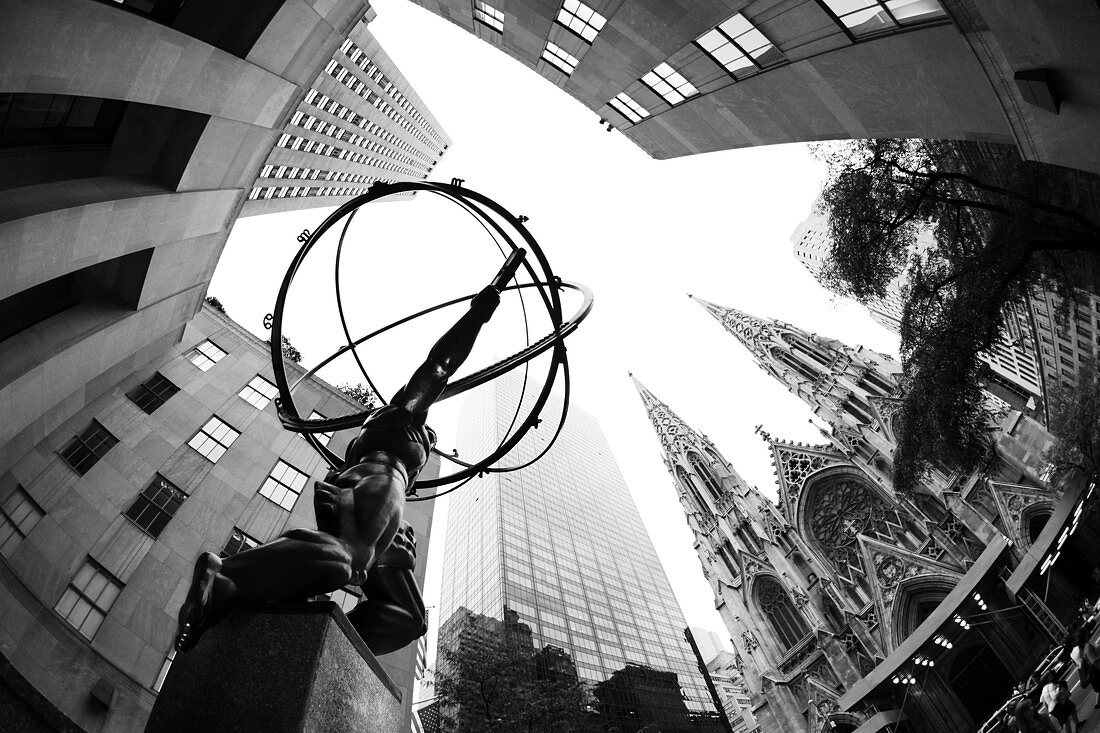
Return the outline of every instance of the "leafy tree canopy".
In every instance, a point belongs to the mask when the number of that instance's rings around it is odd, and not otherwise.
[[[514,628],[481,635],[476,644],[462,644],[458,650],[441,649],[435,690],[440,704],[442,730],[451,733],[542,733],[573,733],[585,730],[585,691],[570,663],[548,663],[543,658],[548,651],[535,652],[530,641],[530,634],[514,633]]]
[[[1075,389],[1061,385],[1049,392],[1050,414],[1049,430],[1055,436],[1056,442],[1044,456],[1053,468],[1052,481],[1059,483],[1074,478],[1091,478],[1100,468],[1100,374],[1093,362],[1086,370],[1082,370]]]
[[[901,358],[905,365],[906,397],[894,424],[899,439],[894,462],[895,488],[912,491],[931,466],[940,462],[964,470],[976,468],[986,454],[990,442],[989,421],[978,382],[981,366],[979,355],[995,343],[1003,327],[1005,305],[1025,299],[1035,288],[1048,288],[1062,295],[1068,309],[1084,255],[1100,249],[1100,217],[1089,207],[1087,189],[1100,190],[1087,174],[1020,160],[1014,150],[954,142],[886,139],[817,146],[817,153],[829,166],[829,178],[821,200],[828,217],[832,248],[823,270],[823,279],[834,292],[865,302],[885,296],[890,283],[901,276],[906,300],[901,326]]]
[[[217,310],[223,314],[223,315],[227,315],[226,310],[221,302],[217,297],[213,296],[206,296],[204,300],[206,304]]]
[[[375,393],[362,383],[353,384],[349,383],[342,383],[337,388],[345,395],[355,400],[368,409],[373,409],[376,405],[377,401]]]

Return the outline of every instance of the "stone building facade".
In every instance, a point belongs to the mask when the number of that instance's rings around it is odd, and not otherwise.
[[[745,482],[711,441],[683,421],[642,384],[636,385],[660,441],[718,609],[734,640],[736,665],[752,695],[753,713],[765,733],[818,732],[828,721],[839,731],[900,730],[963,733],[978,728],[1065,630],[1061,620],[1073,613],[1074,600],[1089,589],[1100,535],[1071,521],[1088,507],[1083,486],[1054,490],[1037,475],[1046,433],[1018,412],[1003,417],[998,451],[984,471],[968,476],[936,471],[917,495],[895,493],[889,477],[894,443],[890,417],[898,401],[900,366],[892,357],[804,331],[792,325],[697,301],[748,349],[757,363],[803,401],[827,428],[823,445],[802,445],[762,433],[776,467],[778,501],[773,502]]]
[[[494,45],[567,92],[654,157],[665,158],[757,145],[829,139],[881,137],[968,139],[1017,145],[1024,158],[1100,172],[1100,144],[1097,140],[1100,55],[1094,6],[1087,0],[1028,0],[1003,7],[965,0],[833,0],[678,2],[663,0],[415,0],[420,5]]]
[[[417,159],[424,165],[401,162],[412,174],[384,168],[385,177],[420,179],[447,140],[422,103],[386,59],[363,26],[374,14],[365,0],[172,1],[5,0],[0,35],[0,283],[0,474],[121,380],[173,348],[199,308],[229,232],[239,214],[288,208],[287,198],[247,200],[257,186],[273,186],[265,164],[299,176],[321,169],[362,177],[384,175],[366,162],[325,156],[326,166],[312,163],[321,147],[335,153],[334,124],[346,141],[352,112],[362,144],[382,147],[370,157],[398,163],[397,154]],[[314,129],[299,134],[313,146],[309,152],[278,147],[312,89],[342,106],[315,113]],[[320,198],[295,192],[292,206],[332,204],[353,194],[351,181],[336,181],[343,188]],[[350,76],[367,77],[347,42],[348,37],[378,67],[371,78],[349,84]],[[340,81],[323,71],[336,60],[352,69]],[[430,142],[415,141],[397,118],[420,131]],[[396,149],[384,136],[408,143],[413,150]],[[429,136],[420,120],[427,120],[436,137]],[[359,128],[360,114],[373,133]]]
[[[311,482],[323,478],[328,467],[303,438],[283,429],[271,401],[275,393],[269,346],[207,305],[186,328],[181,343],[114,384],[60,424],[0,475],[0,706],[5,711],[3,727],[31,731],[91,730],[118,733],[141,731],[171,662],[177,612],[189,586],[195,556],[206,550],[232,554],[298,527],[315,528]],[[307,417],[333,417],[362,410],[362,406],[315,377],[299,387],[295,402]],[[378,659],[403,692],[406,730],[410,724],[417,651],[415,644]],[[433,502],[409,503],[406,515],[417,533],[419,556],[426,557],[430,536]],[[343,431],[322,438],[339,455],[356,431]],[[332,594],[345,611],[358,601],[356,588]],[[291,381],[305,371],[287,362]],[[433,461],[426,470],[434,476],[439,464]],[[423,582],[423,562],[416,575]]]

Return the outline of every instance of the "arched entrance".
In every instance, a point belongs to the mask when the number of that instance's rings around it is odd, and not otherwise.
[[[902,584],[899,589],[896,596],[892,621],[893,641],[895,647],[899,645],[915,631],[931,614],[954,588],[954,582],[947,578],[927,576],[913,579]]]
[[[958,648],[947,670],[946,683],[962,704],[976,725],[980,725],[1002,704],[1017,682],[992,649],[982,639]]]

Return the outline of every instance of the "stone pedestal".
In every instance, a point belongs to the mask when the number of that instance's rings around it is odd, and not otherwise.
[[[335,604],[330,601],[274,605],[235,614],[202,636],[197,646],[189,652],[177,654],[147,724],[146,733],[216,733],[224,731],[283,733],[353,731],[360,733],[392,733],[400,729],[403,711],[401,693]]]

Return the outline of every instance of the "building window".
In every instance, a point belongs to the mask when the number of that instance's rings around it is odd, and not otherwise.
[[[698,90],[678,72],[666,63],[661,63],[653,70],[642,77],[642,82],[663,98],[668,104],[673,106],[697,94]]]
[[[577,58],[564,50],[552,42],[548,42],[542,54],[542,59],[546,61],[567,75],[571,75],[579,62]]]
[[[152,685],[152,689],[155,693],[160,691],[176,655],[176,651],[173,647],[168,653],[164,660]]]
[[[629,96],[625,93],[620,93],[608,102],[610,106],[634,124],[649,116],[649,112]]]
[[[900,26],[905,26],[946,17],[945,11],[937,0],[819,0],[828,8],[853,36],[862,37],[895,30]]]
[[[97,421],[93,420],[90,426],[80,435],[73,438],[61,451],[61,456],[78,474],[83,475],[103,457],[112,447],[118,443],[118,439]]]
[[[54,609],[86,638],[92,639],[121,591],[124,585],[93,560],[88,558],[57,603]]]
[[[150,378],[127,393],[127,397],[146,413],[151,414],[179,391],[178,387],[157,371]]]
[[[474,18],[478,21],[499,33],[503,33],[504,17],[503,13],[495,8],[480,0],[475,0],[474,5]]]
[[[16,489],[0,506],[0,553],[9,558],[14,549],[30,532],[46,513],[30,496],[21,485],[17,485]]]
[[[770,576],[760,576],[755,584],[755,593],[758,606],[770,623],[783,650],[788,651],[796,645],[809,633],[809,629],[784,588],[776,579]]]
[[[257,408],[262,410],[272,399],[278,395],[278,390],[276,386],[258,374],[240,391],[239,396]]]
[[[262,543],[238,528],[234,527],[222,550],[219,554],[223,558],[231,556],[243,551],[257,547]]]
[[[739,12],[726,21],[699,37],[696,42],[710,57],[737,79],[752,75],[761,69],[778,63],[784,60],[782,53],[757,29]]]
[[[315,438],[323,445],[327,446],[333,436],[333,431],[318,433],[314,434]],[[309,416],[309,420],[323,420],[328,418],[313,410]]]
[[[124,515],[153,538],[157,538],[188,496],[160,474],[155,474],[152,480],[135,499]]]
[[[340,588],[328,594],[329,600],[335,602],[345,614],[351,611],[357,606],[361,599],[359,595],[346,588]]]
[[[591,44],[606,22],[606,18],[587,5],[576,0],[565,0],[557,16],[557,22],[582,38],[587,43]]]
[[[195,450],[213,462],[217,462],[241,433],[221,420],[217,416],[213,416],[188,443]]]
[[[308,478],[307,474],[300,471],[282,460],[278,460],[275,467],[260,489],[259,493],[285,509],[292,510]]]
[[[214,364],[222,359],[227,353],[212,342],[207,340],[199,344],[188,352],[185,357],[201,370],[206,371],[210,369]]]

